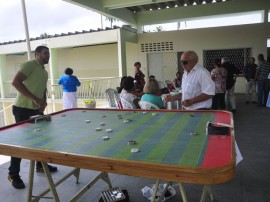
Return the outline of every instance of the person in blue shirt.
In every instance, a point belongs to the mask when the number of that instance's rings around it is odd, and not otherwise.
[[[158,83],[156,79],[149,79],[145,84],[143,90],[144,94],[141,98],[141,101],[146,101],[150,102],[155,105],[159,107],[160,109],[164,109],[165,108],[161,96],[157,95],[160,93],[160,88]]]
[[[63,93],[63,100],[64,104],[63,107],[64,109],[77,108],[77,92],[76,94],[77,89],[81,84],[76,76],[72,75],[73,74],[73,70],[70,68],[66,68],[65,71],[65,75],[61,76],[58,82],[59,85],[62,85]]]

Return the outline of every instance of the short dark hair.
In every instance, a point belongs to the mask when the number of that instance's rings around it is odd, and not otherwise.
[[[136,62],[135,61],[134,66],[140,65],[141,67],[141,63],[140,62]]]
[[[263,54],[259,54],[257,58],[259,61],[264,61],[265,59],[264,60],[264,55]]]
[[[73,69],[69,68],[66,68],[65,70],[65,74],[68,75],[72,75],[73,73]]]
[[[35,57],[37,53],[39,53],[44,49],[50,50],[49,49],[47,46],[38,46],[37,48],[36,46],[35,53]]]
[[[132,89],[134,86],[134,78],[130,76],[128,76],[123,80],[122,84],[124,89],[128,91],[132,90]]]
[[[214,65],[215,65],[219,67],[221,66],[221,59],[220,58],[216,58],[214,61]]]

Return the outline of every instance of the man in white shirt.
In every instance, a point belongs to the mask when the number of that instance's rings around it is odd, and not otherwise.
[[[212,105],[212,98],[215,94],[215,85],[211,78],[210,74],[207,69],[201,67],[198,63],[198,58],[197,54],[193,51],[187,51],[182,54],[181,59],[181,63],[184,69],[184,72],[182,80],[182,92],[178,94],[174,95],[170,95],[165,98],[166,101],[181,100],[182,98],[182,108],[189,110],[199,110],[210,109]]]

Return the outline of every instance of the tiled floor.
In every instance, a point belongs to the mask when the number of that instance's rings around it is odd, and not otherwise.
[[[253,104],[245,104],[244,95],[237,95],[237,111],[234,116],[236,140],[240,149],[244,159],[236,168],[236,176],[228,183],[212,186],[213,194],[214,192],[215,202],[270,202],[270,177],[269,173],[270,167],[270,108],[258,107]],[[148,201],[141,195],[141,189],[146,185],[154,183],[154,180],[129,176],[109,174],[113,186],[128,190],[131,202],[144,202]],[[17,190],[13,188],[7,178],[9,162],[9,157],[1,157],[0,174],[1,183],[0,186],[0,201],[9,202],[21,202],[26,200],[27,189]],[[80,183],[76,184],[75,178],[71,177],[57,188],[61,202],[68,201],[74,193],[84,186],[90,178],[98,172],[86,170],[82,170],[80,176]],[[100,198],[100,194],[107,186],[102,180],[97,183],[77,201],[82,202],[98,202]],[[201,185],[184,184],[187,196],[190,202],[195,202],[199,201],[202,189]],[[35,174],[34,183],[34,193],[37,193],[47,187],[47,183],[44,174]],[[29,164],[29,160],[23,160],[21,167],[21,175],[27,187],[28,182]],[[59,171],[52,175],[55,181],[60,178],[72,168],[59,166]],[[176,186],[177,194],[167,202],[181,202],[180,192]],[[51,199],[43,199],[39,201],[54,201]]]

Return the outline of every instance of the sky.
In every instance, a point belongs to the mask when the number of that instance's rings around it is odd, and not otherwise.
[[[78,31],[94,29],[101,28],[101,15],[81,7],[65,2],[61,0],[25,0],[26,9],[28,24],[30,38],[38,37],[45,32],[51,35],[64,33]],[[12,41],[17,40],[26,39],[25,34],[23,16],[22,8],[21,4],[21,0],[0,0],[0,42]],[[109,28],[110,23],[103,18],[104,27],[108,26]]]

